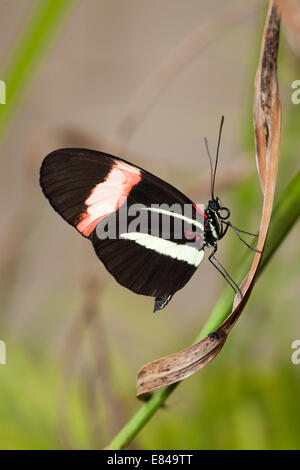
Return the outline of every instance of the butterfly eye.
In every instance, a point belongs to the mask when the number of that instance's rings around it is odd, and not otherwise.
[[[213,200],[209,201],[209,208],[213,211],[217,212],[220,208],[220,207],[217,200]]]
[[[224,220],[228,219],[230,215],[230,210],[228,208],[224,207],[222,207],[219,212],[219,217]]]

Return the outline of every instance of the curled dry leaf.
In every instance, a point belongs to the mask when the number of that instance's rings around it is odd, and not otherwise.
[[[180,381],[196,372],[214,359],[222,348],[229,333],[243,311],[253,287],[267,236],[272,210],[276,181],[280,143],[281,127],[281,112],[277,76],[277,59],[279,42],[280,20],[280,15],[277,2],[270,0],[262,41],[260,59],[255,80],[254,107],[254,127],[257,153],[256,158],[263,196],[263,205],[260,229],[257,246],[258,251],[254,257],[249,273],[241,284],[240,288],[243,294],[243,299],[237,294],[231,313],[218,329],[216,333],[210,335],[192,346],[174,354],[152,361],[141,368],[137,375],[137,396],[142,399],[148,397],[150,392],[158,388]]]

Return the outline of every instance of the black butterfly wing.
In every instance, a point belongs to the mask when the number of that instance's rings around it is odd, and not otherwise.
[[[60,149],[49,154],[43,161],[40,171],[40,184],[45,195],[53,207],[66,221],[72,225],[85,237],[89,237],[99,221],[117,209],[121,199],[125,199],[131,188],[140,178],[140,170],[124,161],[104,153],[86,149]],[[96,190],[101,184],[101,192]]]
[[[185,285],[194,273],[202,259],[203,250],[199,252],[197,265],[187,263],[157,251],[146,246],[140,245],[133,241],[120,239],[112,240],[99,240],[96,234],[93,234],[92,241],[97,254],[107,269],[115,278],[119,283],[134,292],[138,294],[156,297],[166,297],[171,296]]]
[[[82,235],[91,239],[97,255],[108,270],[120,284],[139,294],[163,298],[169,298],[186,284],[195,271],[203,256],[203,250],[187,247],[185,238],[175,240],[171,230],[169,240],[164,240],[160,220],[159,233],[154,237],[147,232],[141,234],[126,230],[117,234],[115,238],[103,239],[99,238],[97,230],[102,223],[107,223],[110,218],[119,215],[125,204],[130,208],[134,204],[140,204],[146,207],[164,204],[171,206],[175,204],[181,208],[186,204],[193,204],[185,195],[164,181],[148,172],[117,157],[97,151],[84,149],[61,149],[51,153],[43,161],[40,174],[40,183],[44,193],[53,207],[65,220],[76,228]],[[163,212],[160,217],[166,216]]]

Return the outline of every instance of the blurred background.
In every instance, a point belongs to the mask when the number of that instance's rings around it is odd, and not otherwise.
[[[226,115],[215,192],[231,210],[233,223],[246,230],[255,231],[259,228],[262,198],[256,170],[252,117],[253,87],[267,2],[204,0],[105,0],[65,1],[64,11],[55,17],[56,0],[52,0],[52,12],[45,14],[45,22],[51,22],[51,31],[45,39],[42,18],[40,28],[33,27],[49,0],[0,0],[0,79],[5,79],[18,61],[14,84],[19,90],[12,101],[0,106],[1,164],[0,187],[1,293],[0,339],[6,342],[7,365],[0,365],[0,449],[64,449],[103,448],[141,405],[135,397],[136,371],[146,362],[182,349],[194,340],[224,289],[224,280],[206,259],[183,291],[178,292],[165,310],[153,316],[153,299],[136,295],[117,284],[94,254],[92,246],[54,212],[42,194],[39,184],[39,167],[44,156],[52,150],[63,147],[87,147],[114,153],[162,177],[198,202],[206,203],[209,197],[209,164],[202,137],[207,136],[214,154],[221,115]],[[292,342],[300,337],[299,300],[299,231],[293,228],[257,283],[247,307],[219,356],[206,368],[182,383],[170,398],[166,407],[157,413],[129,447],[133,449],[285,449],[300,447],[300,367],[291,363]],[[283,117],[282,146],[276,198],[296,173],[299,159],[300,106],[291,103],[291,83],[300,77],[299,50],[288,33],[282,31],[279,60],[279,75]],[[219,258],[233,276],[246,249],[232,233],[219,244]],[[44,45],[29,68],[26,64],[39,41]]]

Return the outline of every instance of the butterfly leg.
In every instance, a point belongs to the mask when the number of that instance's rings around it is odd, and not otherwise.
[[[223,266],[217,259],[215,256],[214,256],[217,250],[217,244],[215,244],[213,251],[210,255],[208,259],[212,264],[220,273],[224,278],[226,281],[232,288],[236,294],[239,293],[241,298],[243,297],[242,293],[239,287],[235,282],[230,276],[229,274]]]
[[[239,232],[258,237],[258,234],[253,234],[249,232],[244,231],[239,229],[234,226],[229,222],[223,222],[228,226],[226,227],[231,227],[235,233],[242,243],[246,245],[249,249],[255,252],[261,253],[262,252],[253,248],[241,237]]]

